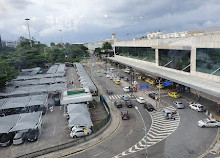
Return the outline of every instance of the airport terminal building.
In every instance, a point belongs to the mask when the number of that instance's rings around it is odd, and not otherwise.
[[[216,102],[220,102],[220,30],[215,30],[213,31],[204,31],[186,32],[166,34],[159,32],[149,34],[145,37],[134,39],[131,41],[120,41],[114,40],[114,57],[108,57],[108,60],[131,67],[135,70],[159,77],[163,77],[164,78],[185,86],[190,87],[192,93],[198,94],[212,100]]]

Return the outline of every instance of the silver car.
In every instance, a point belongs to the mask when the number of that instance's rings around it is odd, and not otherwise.
[[[17,133],[16,134],[14,137],[13,142],[14,145],[18,145],[24,143],[24,142],[26,138],[26,134],[27,130],[22,130],[24,131],[20,131]]]
[[[182,102],[178,101],[174,101],[173,103],[176,107],[177,109],[181,109],[185,108],[185,107]]]

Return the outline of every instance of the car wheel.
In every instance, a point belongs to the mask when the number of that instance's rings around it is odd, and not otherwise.
[[[204,126],[206,125],[202,125],[202,128],[206,127]]]
[[[72,137],[75,139],[78,137],[75,135]]]

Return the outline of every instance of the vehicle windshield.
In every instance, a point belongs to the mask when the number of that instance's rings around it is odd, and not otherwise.
[[[202,121],[205,123],[207,123],[211,120],[207,119],[204,119]]]

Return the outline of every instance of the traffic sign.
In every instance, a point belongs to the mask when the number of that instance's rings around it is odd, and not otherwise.
[[[147,85],[140,85],[140,89],[142,90],[143,89],[148,89],[150,87]]]
[[[169,86],[173,83],[170,81],[166,81],[168,82],[163,82],[163,87],[168,86]]]

